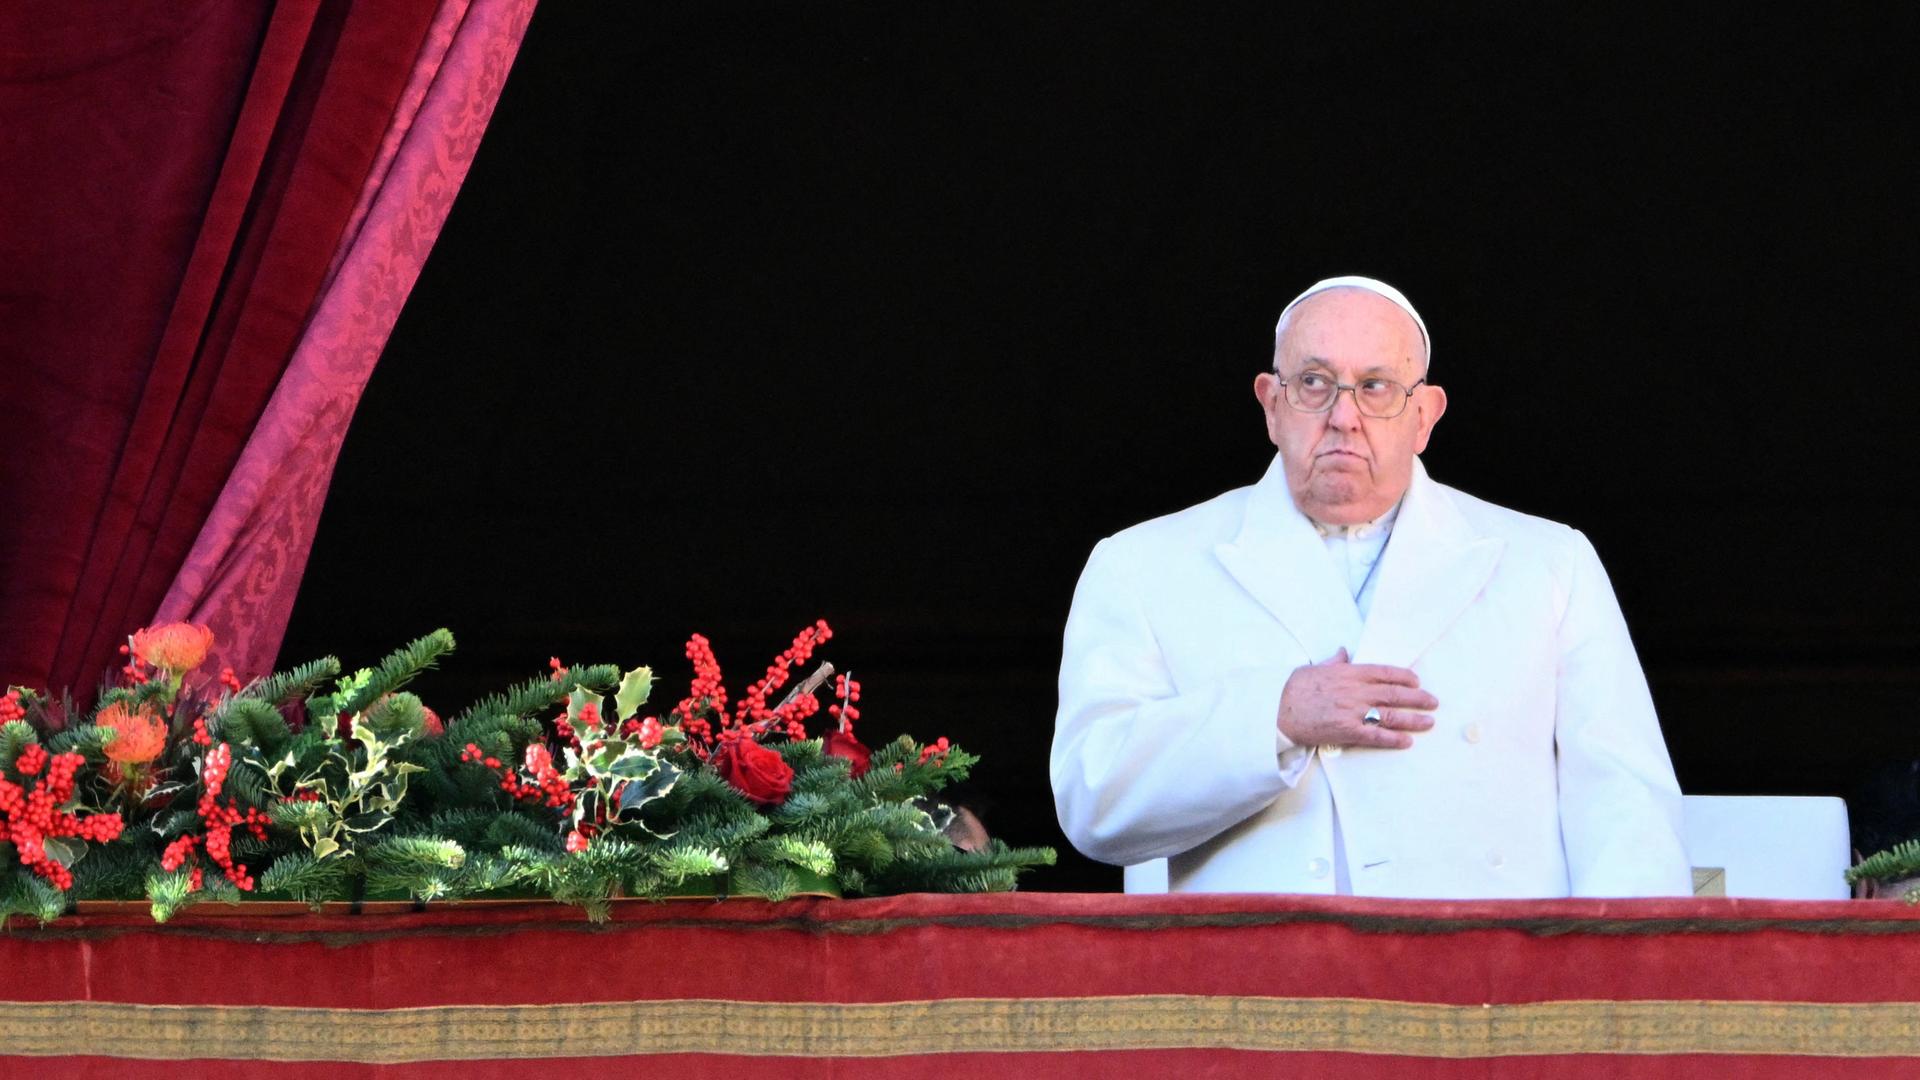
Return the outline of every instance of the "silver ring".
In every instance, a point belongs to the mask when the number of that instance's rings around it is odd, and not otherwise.
[[[1378,707],[1368,708],[1368,710],[1362,718],[1363,723],[1369,725],[1377,725],[1381,724],[1381,714]]]

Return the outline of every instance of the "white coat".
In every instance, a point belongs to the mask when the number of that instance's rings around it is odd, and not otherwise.
[[[1568,527],[1490,504],[1432,481],[1418,460],[1380,563],[1369,616],[1364,623],[1318,532],[1293,504],[1278,456],[1259,483],[1123,531],[1098,543],[1079,582],[1067,624],[1051,775],[1060,823],[1075,846],[1094,859],[1123,865],[1168,856],[1171,890],[1333,893],[1340,858],[1356,894],[1432,898],[1688,895],[1691,875],[1680,837],[1681,798],[1640,667],[1606,575],[1586,537]],[[1277,709],[1292,670],[1330,657],[1343,646],[1355,662],[1410,667],[1439,702],[1434,725],[1405,750],[1294,747],[1277,733]]]

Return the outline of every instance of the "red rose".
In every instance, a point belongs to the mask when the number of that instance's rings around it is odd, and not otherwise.
[[[828,756],[844,758],[851,763],[850,776],[856,779],[870,770],[872,751],[861,743],[851,732],[837,730],[828,734],[824,740],[824,753]]]
[[[742,738],[724,745],[712,756],[711,763],[720,776],[747,798],[763,805],[774,805],[783,801],[790,792],[794,772],[778,753],[750,739]]]

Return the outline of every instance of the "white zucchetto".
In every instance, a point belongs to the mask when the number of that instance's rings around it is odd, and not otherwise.
[[[1340,276],[1319,281],[1301,293],[1288,303],[1277,320],[1275,328],[1276,344],[1281,330],[1289,313],[1306,299],[1321,292],[1341,288],[1356,288],[1376,294],[1390,301],[1406,313],[1414,322],[1421,333],[1426,352],[1426,366],[1430,367],[1432,350],[1430,336],[1423,319],[1404,295],[1394,287],[1376,279],[1362,276]]]

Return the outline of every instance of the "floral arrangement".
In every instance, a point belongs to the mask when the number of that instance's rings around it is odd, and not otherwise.
[[[652,669],[549,664],[549,671],[444,720],[404,686],[454,648],[452,634],[441,629],[346,677],[332,656],[254,681],[200,673],[214,637],[207,627],[173,623],[131,635],[121,676],[88,714],[66,699],[15,686],[0,697],[0,919],[19,913],[50,921],[83,900],[146,900],[161,922],[189,903],[279,897],[309,904],[389,898],[422,902],[474,897],[544,897],[578,905],[602,919],[613,896],[754,895],[779,900],[803,891],[840,895],[1012,889],[1019,871],[1055,860],[1050,848],[1011,848],[997,840],[964,852],[944,835],[954,811],[934,796],[977,761],[944,738],[923,746],[908,737],[871,749],[856,737],[861,684],[826,663],[788,687],[833,632],[823,620],[801,631],[760,677],[731,701],[709,641],[696,633],[686,647],[694,673],[689,693],[670,709],[648,714]],[[829,678],[832,696],[821,735],[808,735]]]

